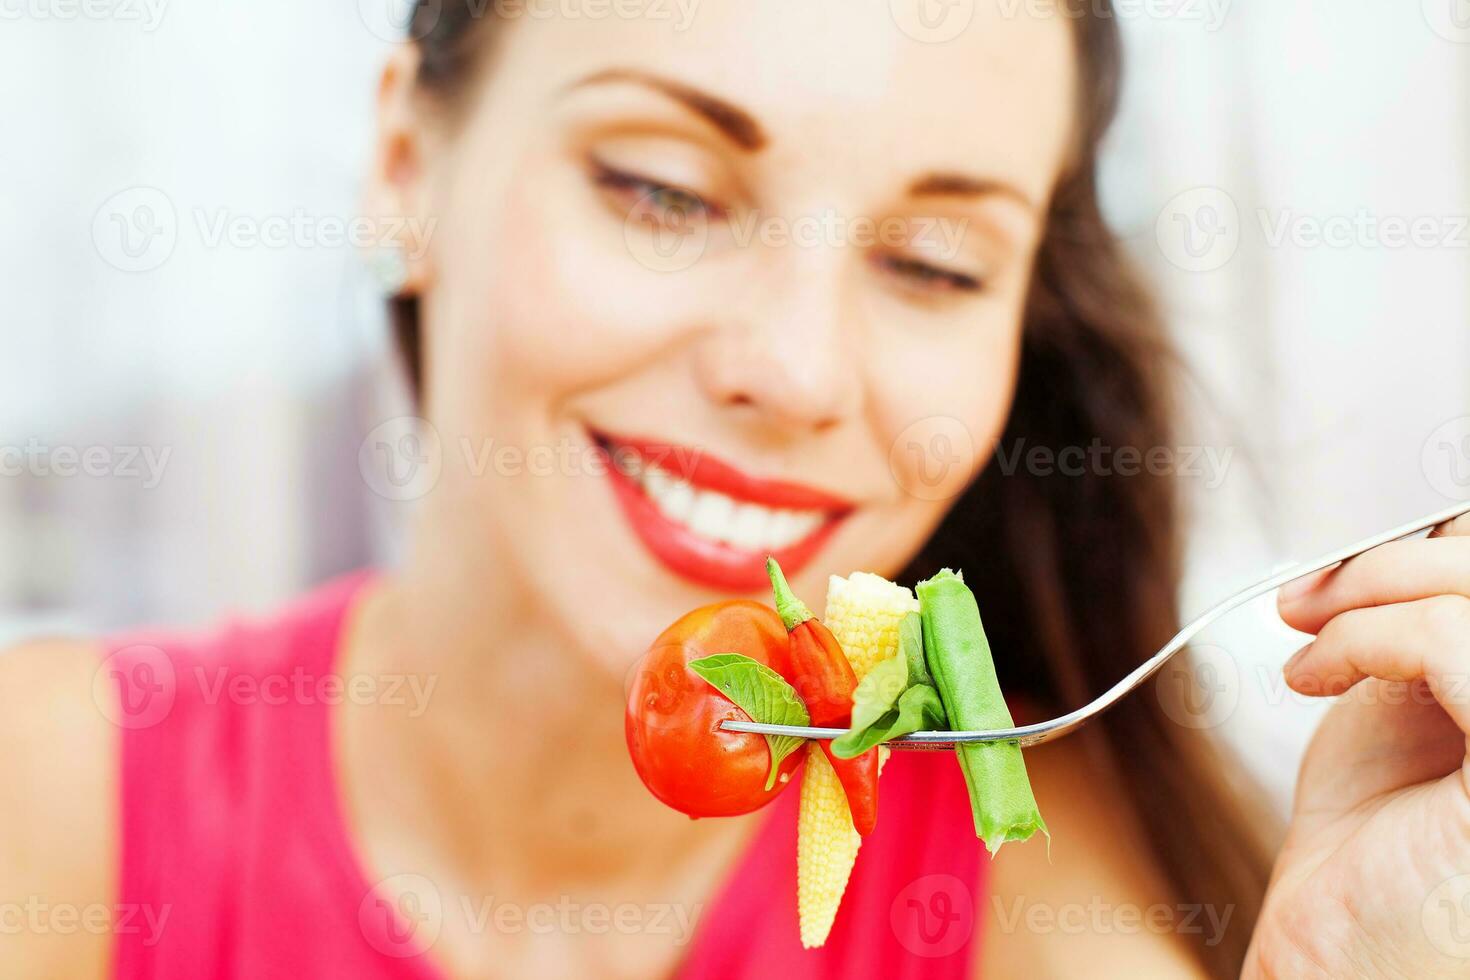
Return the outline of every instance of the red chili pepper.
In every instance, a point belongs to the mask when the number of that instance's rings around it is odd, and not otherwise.
[[[776,609],[789,633],[791,682],[805,702],[814,727],[848,728],[851,723],[852,698],[858,682],[852,667],[836,638],[793,593],[776,561],[768,558],[767,567],[774,591]],[[876,826],[877,812],[878,752],[876,747],[852,759],[839,759],[832,754],[829,740],[820,740],[821,747],[843,787],[855,828],[864,837]]]

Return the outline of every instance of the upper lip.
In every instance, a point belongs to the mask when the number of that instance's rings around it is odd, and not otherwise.
[[[752,475],[702,449],[650,438],[617,436],[595,431],[594,436],[610,450],[627,449],[634,451],[646,461],[697,487],[712,490],[737,499],[769,507],[797,510],[819,510],[842,513],[854,508],[853,502],[816,487],[788,480],[763,478]]]

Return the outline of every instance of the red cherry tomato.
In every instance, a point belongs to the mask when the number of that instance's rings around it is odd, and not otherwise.
[[[694,817],[732,816],[751,812],[770,802],[784,788],[803,753],[793,753],[783,761],[774,787],[765,791],[771,756],[764,736],[723,731],[720,726],[724,720],[751,720],[742,710],[687,666],[690,661],[717,654],[740,653],[790,677],[789,642],[785,627],[774,609],[750,600],[733,600],[707,606],[685,615],[660,635],[635,667],[629,687],[624,730],[633,764],[648,789],[666,805]]]

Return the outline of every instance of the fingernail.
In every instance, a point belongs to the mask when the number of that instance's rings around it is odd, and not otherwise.
[[[1301,598],[1316,589],[1330,573],[1331,569],[1319,571],[1289,582],[1280,588],[1279,595],[1280,600],[1284,602],[1291,602]]]
[[[1289,677],[1300,663],[1311,648],[1312,644],[1309,643],[1300,649],[1288,659],[1283,668],[1283,674]]]

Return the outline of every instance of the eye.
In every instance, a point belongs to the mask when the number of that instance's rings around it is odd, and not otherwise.
[[[906,285],[928,292],[940,293],[957,292],[980,292],[984,284],[974,276],[940,267],[920,260],[889,254],[881,254],[874,258],[875,264],[884,272],[904,280]]]
[[[705,200],[697,193],[689,189],[618,169],[594,159],[591,163],[594,183],[619,202],[627,217],[634,220],[648,219],[664,225],[681,226],[693,221],[717,219],[724,215],[723,209]]]

